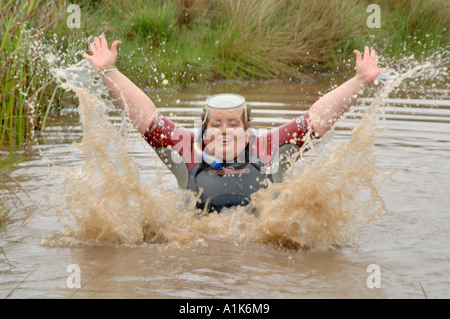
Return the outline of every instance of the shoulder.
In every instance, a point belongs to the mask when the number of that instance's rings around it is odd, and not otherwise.
[[[173,146],[180,142],[191,143],[193,139],[194,135],[191,131],[182,126],[175,123],[170,119],[168,117],[164,116],[158,112],[158,113],[151,122],[147,131],[144,135],[145,138],[149,144],[156,147],[161,146]]]
[[[304,139],[305,135],[310,134],[314,135],[312,131],[309,119],[309,115],[307,111],[306,113],[285,123],[280,126],[267,130],[260,131],[258,135],[254,141],[255,145],[263,143],[267,143],[271,144],[278,146],[288,143],[299,144],[303,144],[302,141]]]

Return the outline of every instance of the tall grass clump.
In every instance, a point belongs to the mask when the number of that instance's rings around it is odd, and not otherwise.
[[[51,68],[75,62],[78,38],[82,38],[79,34],[72,36],[74,32],[67,28],[65,21],[65,0],[57,3],[37,0],[0,0],[0,109],[0,169],[15,163],[14,154],[26,145],[35,132],[43,129],[51,112],[58,114],[59,102],[64,90],[59,89],[50,71]]]
[[[317,0],[313,2],[309,1],[282,1],[268,0],[264,1],[250,0],[218,0],[216,8],[215,17],[219,22],[211,35],[209,42],[214,45],[215,59],[218,62],[214,71],[221,77],[268,78],[278,77],[285,78],[298,76],[302,72],[320,71],[332,57],[333,49],[343,47],[350,41],[349,36],[357,27],[362,27],[363,22],[357,14],[364,8],[353,1],[333,1]]]
[[[3,150],[11,153],[25,143],[31,135],[34,129],[39,128],[41,118],[45,118],[48,114],[48,110],[54,99],[56,90],[51,86],[48,72],[39,72],[46,67],[37,59],[41,58],[34,54],[36,43],[32,41],[43,37],[38,30],[48,25],[44,18],[47,7],[40,1],[11,1],[1,0],[0,51],[0,103],[1,107],[0,120],[0,145]]]

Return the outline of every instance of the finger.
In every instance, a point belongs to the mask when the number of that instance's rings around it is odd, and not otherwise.
[[[114,41],[111,47],[111,52],[113,53],[117,53],[117,48],[118,46],[121,42],[117,40],[115,41]]]
[[[93,57],[87,54],[85,52],[82,56],[89,61],[92,62],[91,58],[92,60],[92,58]]]
[[[374,58],[375,63],[378,64],[379,57],[377,56],[379,55],[375,55]]]
[[[90,43],[89,46],[92,53],[95,54],[96,50],[94,43]]]
[[[362,59],[361,52],[357,50],[354,50],[353,52],[356,56],[356,61],[357,63],[361,61]]]
[[[367,46],[365,46],[364,51],[364,55],[363,57],[364,59],[369,58],[369,47]]]
[[[102,45],[101,47],[101,43],[98,37],[95,37],[94,39],[95,45],[97,49],[97,50],[101,49]]]
[[[108,48],[107,39],[106,41],[105,35],[101,35],[100,38],[102,47],[104,48]]]
[[[371,58],[375,58],[376,54],[375,49],[372,49],[371,52],[370,56]]]

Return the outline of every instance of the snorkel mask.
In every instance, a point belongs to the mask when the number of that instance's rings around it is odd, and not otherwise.
[[[210,97],[206,100],[206,104],[203,109],[205,113],[203,122],[201,126],[197,132],[194,138],[194,143],[193,145],[194,151],[201,159],[207,163],[213,168],[217,170],[222,169],[223,162],[211,155],[203,151],[202,150],[202,139],[204,127],[212,113],[217,110],[235,110],[242,114],[241,112],[245,113],[243,118],[245,124],[247,127],[248,119],[247,108],[249,107],[245,100],[243,96],[237,94],[227,93],[217,94]]]
[[[247,110],[248,105],[246,102],[244,97],[240,95],[236,94],[226,93],[221,94],[217,94],[210,97],[206,100],[206,104],[203,109],[205,113],[204,120],[202,124],[205,124],[211,113],[217,110],[235,110],[239,113],[244,113],[244,122],[246,125],[248,121]]]

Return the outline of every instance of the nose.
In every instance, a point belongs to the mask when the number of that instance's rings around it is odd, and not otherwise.
[[[229,136],[236,136],[237,132],[238,129],[235,127],[230,127],[226,125],[222,125],[220,129],[221,132],[224,137],[228,135]]]
[[[228,134],[227,133],[227,132],[231,133],[229,130],[229,129],[226,124],[222,124],[220,128],[221,133],[224,135]]]

